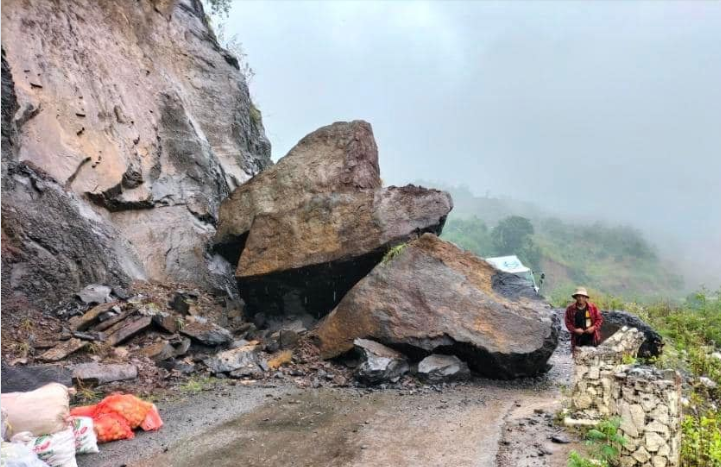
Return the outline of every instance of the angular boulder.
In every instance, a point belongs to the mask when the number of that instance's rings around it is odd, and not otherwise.
[[[541,374],[548,369],[547,362],[557,345],[558,331],[557,319],[549,306],[539,299],[532,290],[524,292],[513,286],[515,276],[499,271],[485,261],[431,234],[425,234],[405,247],[389,261],[382,263],[350,290],[336,308],[315,328],[314,337],[323,358],[332,358],[352,349],[356,338],[371,339],[403,350],[406,355],[420,359],[435,351],[459,356],[474,371],[489,377],[504,379]]]
[[[644,341],[639,350],[637,356],[643,358],[658,357],[662,353],[664,344],[662,336],[637,316],[625,311],[619,310],[603,311],[603,322],[601,328],[601,342],[605,341],[625,326],[636,328],[644,334]]]
[[[321,128],[304,137],[293,149],[274,166],[257,175],[234,191],[220,206],[218,226],[215,241],[218,251],[233,264],[237,264],[241,250],[257,214],[292,210],[303,202],[304,197],[309,194],[352,191],[377,188],[381,186],[378,152],[370,123],[362,121],[336,122]]]
[[[454,355],[444,355],[432,354],[421,361],[418,365],[417,373],[420,378],[429,382],[434,383],[464,379],[470,376],[470,371],[467,364]]]
[[[409,365],[405,356],[398,352],[383,345],[373,341],[365,339],[356,339],[354,343],[356,350],[362,358],[362,362],[355,371],[355,376],[361,383],[372,385],[390,382],[397,382],[401,376],[409,371]]]
[[[289,211],[264,213],[256,216],[240,259],[236,275],[241,295],[244,299],[251,314],[258,310],[272,314],[300,315],[306,313],[321,317],[330,312],[350,288],[374,268],[391,247],[409,240],[425,232],[440,233],[452,205],[451,196],[444,192],[410,185],[402,188],[392,187],[363,192],[318,194],[305,199],[305,203]]]

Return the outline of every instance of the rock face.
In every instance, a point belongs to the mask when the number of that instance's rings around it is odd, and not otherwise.
[[[313,195],[294,210],[261,214],[256,217],[241,256],[236,276],[241,293],[251,313],[256,309],[268,313],[301,314],[306,312],[319,316],[327,314],[354,284],[364,277],[380,261],[389,248],[425,232],[439,233],[452,206],[451,198],[447,193],[411,186],[400,188],[393,187],[363,192]]]
[[[303,138],[294,148],[274,166],[255,177],[235,191],[220,207],[220,219],[215,241],[218,248],[233,264],[237,264],[241,252],[256,215],[263,213],[272,213],[292,210],[303,203],[306,196],[319,193],[346,192],[379,188],[381,184],[377,148],[370,123],[362,121],[336,123],[319,129]]]
[[[373,341],[365,339],[356,339],[354,342],[355,348],[362,360],[355,372],[356,379],[365,384],[373,385],[391,382],[397,382],[403,374],[407,373],[410,368],[406,357],[400,353],[383,345]]]
[[[3,294],[8,284],[13,295],[57,302],[73,282],[73,293],[93,281],[112,285],[134,279],[193,282],[204,288],[235,291],[232,270],[220,256],[209,252],[205,245],[215,232],[220,203],[234,189],[270,164],[270,147],[236,59],[220,47],[209,28],[200,0],[143,0],[132,2],[9,0],[2,6],[3,84],[3,248],[6,238],[19,255],[7,261],[3,253]],[[45,291],[43,283],[56,279],[60,286],[56,291]],[[53,267],[45,267],[52,256]]]
[[[556,319],[550,308],[529,291],[526,295],[516,293],[510,298],[505,294],[506,274],[493,268],[489,263],[429,233],[410,243],[388,263],[377,265],[371,273],[352,288],[333,312],[322,321],[313,334],[323,357],[330,358],[351,350],[355,338],[369,338],[400,350],[418,360],[435,351],[459,356],[474,371],[490,377],[509,378],[539,374],[547,370],[547,361],[557,344],[558,328]]]
[[[643,333],[645,339],[638,351],[637,356],[642,358],[657,357],[661,354],[664,346],[663,337],[646,323],[638,317],[630,313],[623,311],[616,310],[612,311],[604,311],[603,314],[604,321],[601,328],[601,342],[605,341],[624,326],[637,329]]]

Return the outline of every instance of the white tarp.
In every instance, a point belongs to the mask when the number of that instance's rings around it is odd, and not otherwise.
[[[486,260],[498,269],[510,273],[516,274],[529,272],[530,270],[528,267],[524,266],[516,255],[509,255],[511,256],[506,256],[490,258],[486,258]]]

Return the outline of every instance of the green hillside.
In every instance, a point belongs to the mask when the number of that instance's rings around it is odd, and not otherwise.
[[[552,217],[532,204],[499,198],[473,197],[467,189],[446,189],[453,195],[455,207],[446,224],[442,237],[483,257],[517,254],[524,263],[533,268],[537,278],[542,271],[546,276],[542,293],[548,296],[567,296],[575,285],[582,285],[607,295],[639,300],[662,297],[681,297],[683,285],[682,278],[660,259],[655,249],[638,230],[625,226],[609,226],[601,223],[581,224]]]

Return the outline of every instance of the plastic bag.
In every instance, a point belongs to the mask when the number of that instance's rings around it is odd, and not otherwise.
[[[37,437],[33,437],[31,433],[27,432],[22,432],[17,434],[12,437],[12,442],[21,442],[30,448],[37,454],[38,458],[51,467],[77,467],[75,456],[75,438],[71,426],[56,433]]]
[[[152,409],[152,404],[144,401],[131,394],[113,394],[103,399],[97,406],[97,415],[103,414],[114,413],[123,417],[132,428],[138,428],[145,419],[148,413]]]
[[[140,426],[144,431],[157,431],[163,426],[163,422],[156,406],[153,403],[151,408],[148,412],[145,419],[143,421]]]
[[[97,445],[97,438],[94,429],[94,424],[92,418],[88,417],[72,417],[72,427],[75,440],[75,449],[77,454],[99,453],[99,449]]]
[[[93,417],[97,409],[97,403],[96,405],[82,406],[75,407],[70,409],[70,416],[75,417]]]
[[[1,461],[3,467],[48,467],[46,463],[40,460],[35,452],[33,452],[31,448],[23,444],[7,442],[3,441],[1,451]]]
[[[3,394],[1,396],[0,403],[7,412],[9,428],[7,437],[22,432],[30,432],[35,436],[39,436],[56,433],[66,428],[66,420],[69,414],[69,391],[67,387],[58,383],[50,383],[33,391]]]
[[[124,417],[115,413],[107,413],[105,414],[99,414],[93,419],[95,434],[96,432],[98,442],[103,443],[118,440],[134,438],[134,434],[130,426]]]

